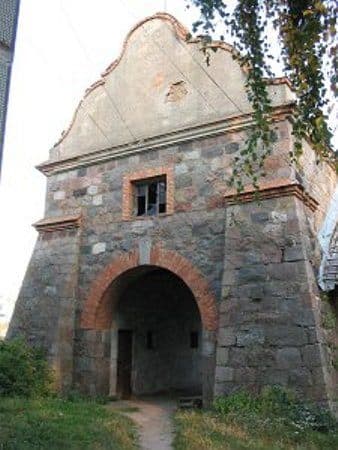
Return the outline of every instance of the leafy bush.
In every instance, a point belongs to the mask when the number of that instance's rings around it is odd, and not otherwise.
[[[289,433],[294,435],[313,430],[323,432],[337,431],[337,422],[327,410],[301,402],[290,392],[278,386],[272,386],[263,390],[259,396],[254,395],[244,391],[237,392],[227,397],[220,397],[214,401],[214,409],[220,416],[234,419],[243,423],[247,423],[252,429],[269,431],[273,429],[285,427]]]
[[[28,346],[22,339],[14,339],[9,341],[0,341],[0,396],[23,396],[27,397],[34,396],[42,396],[46,395],[50,392],[52,379],[51,372],[49,368],[43,350]]]

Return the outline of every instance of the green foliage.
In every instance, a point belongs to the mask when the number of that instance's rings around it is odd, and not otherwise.
[[[205,449],[216,450],[220,449],[237,450],[249,449],[254,450],[316,450],[336,450],[338,446],[338,428],[336,420],[332,417],[328,411],[307,405],[297,400],[293,394],[277,386],[267,388],[258,396],[242,391],[226,397],[221,397],[216,400],[213,409],[208,411],[179,411],[176,415],[175,420],[177,433],[174,443],[174,448],[178,450],[194,450]]]
[[[328,293],[323,291],[321,291],[320,294],[320,299],[324,302],[328,302],[330,301],[330,297]]]
[[[338,430],[337,423],[330,413],[326,410],[311,406],[299,401],[292,393],[278,386],[273,386],[265,388],[259,396],[255,396],[245,391],[241,391],[227,397],[221,397],[217,399],[214,404],[215,411],[222,416],[231,416],[254,425],[255,426],[259,423],[261,429],[263,423],[266,428],[275,425],[287,425],[289,429],[288,432],[295,435],[312,430],[327,432]]]
[[[336,316],[334,312],[330,310],[328,310],[323,312],[323,316],[322,323],[324,328],[328,330],[331,330],[335,328],[336,326]]]
[[[52,376],[43,352],[41,349],[33,348],[29,346],[21,339],[15,339],[13,340],[0,342],[0,396],[43,396],[49,394],[51,389]]]
[[[249,69],[246,82],[247,95],[253,110],[254,125],[248,138],[245,147],[235,161],[233,175],[229,181],[239,191],[243,190],[243,175],[248,177],[257,188],[259,178],[264,175],[264,161],[271,152],[273,143],[276,137],[270,118],[271,106],[265,76],[272,77],[271,62],[278,62],[279,54],[271,51],[271,28],[277,30],[283,65],[283,74],[290,79],[297,96],[293,120],[294,149],[290,152],[290,162],[297,162],[302,152],[302,140],[309,137],[319,157],[324,158],[332,157],[329,148],[332,134],[327,125],[327,110],[333,107],[330,102],[338,93],[338,56],[337,29],[338,3],[333,0],[294,0],[290,1],[278,0],[237,0],[233,11],[230,2],[219,0],[186,0],[187,4],[191,3],[200,10],[200,18],[193,25],[193,31],[204,34],[201,40],[203,52],[210,42],[210,34],[215,32],[216,23],[223,23],[226,31],[230,31],[236,51],[233,55],[241,65]],[[326,86],[331,83],[331,97],[328,93]],[[225,39],[221,34],[220,39]]]
[[[2,398],[0,402],[0,448],[6,450],[24,450],[41,449],[58,450],[62,449],[77,450],[90,450],[94,449],[101,450],[132,450],[138,448],[136,436],[135,427],[129,419],[93,401],[87,400],[72,402],[62,399],[49,397],[37,399],[11,398]]]

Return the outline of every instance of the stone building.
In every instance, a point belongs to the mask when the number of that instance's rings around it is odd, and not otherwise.
[[[5,126],[9,89],[12,63],[14,54],[14,50],[17,24],[19,5],[19,0],[1,0],[0,5],[0,171],[1,169],[2,151],[4,140]]]
[[[126,396],[175,391],[200,395],[207,404],[214,395],[225,394],[242,387],[257,390],[270,383],[291,387],[301,396],[325,404],[335,405],[337,374],[335,370],[336,324],[332,304],[321,299],[317,281],[321,257],[317,241],[317,234],[325,217],[336,182],[335,169],[326,161],[316,164],[316,156],[309,143],[304,140],[304,151],[298,167],[289,165],[288,154],[293,145],[290,122],[295,98],[286,79],[268,80],[273,109],[272,118],[278,136],[273,152],[265,163],[267,175],[261,182],[259,203],[249,183],[238,199],[226,183],[231,173],[234,159],[243,148],[252,117],[244,86],[246,73],[232,57],[232,47],[214,41],[211,64],[207,66],[198,40],[187,40],[187,30],[170,15],[161,13],[146,19],[134,27],[126,38],[121,55],[86,92],[69,127],[51,151],[49,160],[38,167],[47,177],[46,217],[35,224],[39,236],[27,271],[9,330],[9,337],[22,334],[33,344],[42,344],[47,350],[61,389],[74,387],[88,393]]]

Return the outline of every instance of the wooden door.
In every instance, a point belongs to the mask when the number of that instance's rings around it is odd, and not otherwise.
[[[120,398],[125,399],[129,398],[131,394],[131,382],[132,360],[132,330],[118,330],[118,348],[117,371],[117,393]]]

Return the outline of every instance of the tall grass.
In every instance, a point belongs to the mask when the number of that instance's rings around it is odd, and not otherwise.
[[[179,411],[176,415],[175,420],[177,431],[175,442],[175,449],[179,450],[236,449],[264,450],[289,450],[293,449],[302,450],[338,450],[338,431],[337,422],[328,411],[300,402],[289,392],[277,387],[271,387],[266,389],[258,396],[242,391],[229,396],[217,398],[211,411]]]

